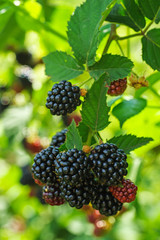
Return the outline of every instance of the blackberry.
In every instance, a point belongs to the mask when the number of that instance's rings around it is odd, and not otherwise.
[[[75,208],[79,209],[83,207],[83,205],[88,205],[91,199],[89,192],[85,189],[85,187],[83,183],[80,183],[75,186],[72,185],[65,182],[61,182],[60,188],[61,192],[60,196],[66,200],[72,208],[73,207],[77,207]]]
[[[65,200],[64,199],[60,197],[60,192],[61,194],[60,187],[58,180],[55,184],[45,186],[44,188],[43,186],[43,198],[47,204],[48,202],[48,204],[53,206],[56,205],[60,205],[64,204]]]
[[[55,133],[57,134],[53,136],[52,139],[50,146],[59,147],[65,142],[66,135],[67,131],[67,129],[63,129],[63,130],[57,133]]]
[[[52,90],[48,92],[46,107],[51,110],[50,111],[52,115],[65,115],[74,111],[78,105],[79,106],[81,104],[80,95],[80,88],[77,86],[71,86],[73,85],[69,82],[65,81],[61,81],[60,83],[53,85]]]
[[[26,89],[31,90],[32,88],[32,69],[30,67],[26,66],[22,67],[19,71],[18,77],[18,81],[19,81],[23,89]]]
[[[55,171],[54,160],[58,153],[59,153],[58,148],[55,148],[51,146],[46,149],[43,150],[35,156],[33,165],[32,166],[32,171],[35,179],[39,179],[42,183],[53,183],[56,181],[57,177],[55,173]]]
[[[92,198],[91,202],[94,209],[99,210],[100,213],[106,216],[111,216],[116,214],[122,207],[122,203],[121,203],[115,198],[112,195],[109,191],[107,187],[107,185],[104,185],[98,184],[96,193]]]
[[[89,171],[90,167],[88,159],[84,152],[80,150],[75,149],[71,149],[66,152],[58,154],[54,162],[55,166],[55,171],[61,181],[65,181],[66,182],[74,185],[78,183],[83,181],[86,177]]]
[[[127,87],[127,78],[123,78],[125,79],[121,79],[111,82],[110,86],[107,85],[108,89],[108,92],[107,90],[108,95],[115,96],[121,95],[125,90]]]
[[[31,168],[29,164],[26,165],[22,167],[21,166],[22,175],[20,179],[20,183],[23,185],[29,185],[31,186],[35,184],[35,183],[32,177]]]
[[[109,186],[116,185],[122,182],[123,176],[127,175],[127,171],[126,169],[128,165],[126,161],[127,156],[126,155],[123,150],[116,148],[118,147],[114,144],[107,143],[96,146],[94,150],[92,150],[90,155],[88,156],[89,160],[92,165],[92,169],[99,181],[103,183],[105,183]]]
[[[23,50],[24,51],[20,51],[16,53],[16,59],[18,63],[22,65],[26,65],[30,66],[31,64],[32,58],[32,54],[27,51]]]
[[[134,201],[136,197],[137,187],[133,182],[130,181],[132,180],[126,179],[128,180],[123,179],[122,183],[123,187],[115,186],[110,186],[109,189],[113,196],[117,199],[122,203],[129,202],[127,203]]]

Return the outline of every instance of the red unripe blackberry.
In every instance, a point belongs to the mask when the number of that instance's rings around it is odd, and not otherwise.
[[[94,209],[99,210],[100,213],[106,216],[110,216],[114,215],[119,211],[120,211],[122,207],[122,203],[121,203],[115,198],[112,195],[109,191],[106,185],[97,184],[97,190],[92,198],[91,202]]]
[[[82,119],[80,115],[76,113],[71,113],[73,114],[70,114],[63,116],[63,121],[66,126],[69,126],[72,122],[73,118],[76,124],[76,126],[78,126],[80,121],[82,120]]]
[[[80,182],[84,181],[89,173],[90,167],[90,165],[87,157],[83,151],[75,149],[71,149],[66,152],[60,153],[57,156],[54,162],[55,166],[55,171],[59,178],[61,182],[64,181],[67,183],[75,185]]]
[[[55,133],[57,134],[53,136],[52,139],[50,146],[59,147],[65,142],[66,135],[67,131],[67,129],[63,129],[63,130],[57,133]]]
[[[43,150],[35,156],[33,165],[32,166],[32,172],[34,176],[35,179],[39,179],[42,183],[53,183],[56,181],[57,177],[55,173],[55,170],[54,161],[59,152],[58,148],[50,146],[46,149]]]
[[[74,186],[63,181],[62,183],[61,181],[60,188],[61,192],[60,196],[66,200],[69,204],[72,207],[76,207],[78,209],[82,208],[84,204],[85,205],[88,205],[91,199],[90,193],[87,190],[84,184],[82,183],[77,183],[76,186]]]
[[[112,96],[116,96],[120,95],[124,92],[127,87],[127,78],[123,78],[125,79],[121,79],[111,82],[110,86],[107,85],[108,89],[107,94]]]
[[[44,188],[43,186],[43,198],[47,204],[48,202],[48,204],[53,206],[56,205],[60,205],[64,204],[65,200],[64,199],[60,197],[60,192],[61,194],[59,182],[58,181],[54,183],[55,184],[45,186]]]
[[[128,180],[123,179],[122,183],[123,187],[115,186],[111,186],[110,185],[109,190],[116,199],[117,199],[122,203],[128,202],[129,203],[135,200],[136,197],[137,187],[133,182],[130,181],[132,180],[126,179]]]
[[[35,139],[32,140],[34,141],[30,141],[26,138],[24,138],[23,143],[25,148],[32,153],[36,153],[40,152],[43,148],[42,146],[39,138]]]
[[[98,179],[100,181],[108,186],[117,185],[117,184],[122,182],[123,176],[127,175],[127,171],[126,169],[128,165],[126,161],[127,157],[123,150],[119,149],[118,148],[115,144],[105,143],[106,144],[97,145],[91,152],[91,153],[88,158],[90,163],[91,165],[92,163],[92,169],[94,173]]]
[[[48,92],[46,107],[49,108],[52,115],[65,115],[74,111],[78,105],[79,106],[81,104],[80,95],[80,88],[77,86],[71,86],[73,85],[69,82],[65,81],[61,81],[60,83],[56,84],[53,85],[52,90]]]

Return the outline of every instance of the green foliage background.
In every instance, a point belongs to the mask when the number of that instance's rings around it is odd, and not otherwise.
[[[52,87],[53,83],[46,77],[43,64],[38,64],[33,71],[33,90],[31,99],[27,90],[14,96],[13,104],[0,115],[0,220],[0,239],[22,240],[35,239],[40,240],[53,239],[55,240],[66,239],[84,240],[95,239],[93,235],[93,225],[88,222],[85,213],[80,210],[76,210],[71,208],[66,205],[58,207],[54,207],[43,205],[39,202],[37,198],[29,197],[30,190],[28,186],[22,186],[19,181],[21,174],[20,167],[27,163],[32,163],[34,155],[31,154],[24,149],[22,141],[28,131],[41,137],[44,141],[49,142],[54,134],[58,131],[64,128],[61,117],[52,117],[45,106],[47,91]],[[124,52],[135,63],[134,72],[141,76],[145,75],[148,79],[150,83],[149,88],[136,91],[129,86],[124,94],[126,102],[131,101],[131,96],[140,97],[147,100],[147,106],[142,111],[140,110],[138,115],[125,116],[118,122],[117,115],[116,106],[122,102],[118,97],[114,103],[113,98],[107,99],[108,103],[112,103],[111,108],[115,107],[113,113],[109,118],[110,124],[106,130],[99,131],[104,140],[112,138],[121,134],[133,134],[139,137],[150,137],[155,140],[151,143],[132,152],[128,160],[129,164],[129,173],[127,176],[138,185],[138,193],[137,198],[133,203],[126,205],[128,210],[121,216],[110,220],[115,223],[110,231],[99,239],[132,240],[160,239],[160,193],[159,189],[160,175],[160,94],[159,90],[160,84],[160,76],[159,72],[152,70],[159,68],[159,48],[156,52],[157,61],[154,63],[143,51],[143,58],[149,65],[142,61],[142,56],[140,36],[136,38],[121,41],[121,46]],[[76,6],[84,1],[78,0],[64,0],[33,1],[29,0],[23,1],[2,1],[0,3],[0,84],[11,87],[15,80],[15,69],[17,65],[14,52],[8,49],[8,46],[14,45],[17,50],[25,48],[31,52],[36,60],[41,58],[53,51],[63,51],[72,56],[72,52],[67,40],[67,23]],[[135,31],[123,25],[116,30],[121,37],[130,34],[135,34]],[[108,37],[107,30],[96,55],[100,57]],[[120,50],[114,41],[109,49],[109,53],[122,55]],[[87,72],[80,76],[76,75],[72,81],[73,83],[82,82],[88,78]],[[153,30],[148,33],[152,37],[159,36],[159,31],[153,34]],[[152,20],[155,12],[149,12],[147,17]],[[144,1],[139,1],[143,7],[144,13],[146,10]],[[144,45],[149,44],[146,39],[142,39]],[[111,13],[108,18],[114,17]],[[143,21],[140,17],[140,22],[140,26]],[[66,78],[71,79],[67,74]],[[155,24],[155,29],[159,26]],[[148,4],[152,1],[147,0]],[[157,17],[157,23],[160,21]],[[132,28],[137,30],[135,26]]]

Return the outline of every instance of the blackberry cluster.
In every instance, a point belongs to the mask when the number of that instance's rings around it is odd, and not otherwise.
[[[57,133],[55,133],[57,134],[53,136],[52,139],[50,146],[59,147],[65,142],[66,135],[67,131],[67,129],[63,129],[63,130]]]
[[[64,199],[60,197],[61,192],[60,191],[60,185],[58,181],[55,184],[47,185],[43,187],[43,198],[47,204],[48,202],[48,204],[53,206],[56,205],[60,205],[64,204],[65,200]]]
[[[117,214],[117,212],[121,210],[123,204],[120,202],[115,198],[112,195],[109,191],[107,185],[103,185],[99,184],[98,183],[96,192],[91,201],[93,208],[97,209],[102,214],[106,216],[111,216]]]
[[[88,174],[90,169],[90,165],[87,157],[83,151],[75,149],[71,149],[66,152],[58,154],[54,162],[55,166],[55,171],[58,176],[60,180],[70,184],[74,185],[85,180],[87,175]]]
[[[21,166],[22,175],[20,179],[20,183],[23,185],[30,185],[30,186],[34,185],[34,181],[32,177],[30,165],[28,164],[26,165],[22,167]]]
[[[92,169],[99,181],[106,184],[109,186],[116,185],[122,182],[123,176],[127,175],[127,171],[126,169],[128,165],[126,161],[127,157],[123,150],[116,148],[118,147],[114,144],[107,143],[96,146],[93,151],[92,149],[90,156],[89,154],[89,160],[92,165]]]
[[[115,96],[121,95],[125,90],[127,87],[127,78],[123,78],[125,79],[121,79],[111,82],[110,86],[106,86],[108,87],[108,92],[107,90],[108,95]]]
[[[52,115],[65,115],[74,111],[78,105],[79,106],[81,104],[80,95],[80,88],[77,86],[72,86],[72,84],[71,83],[64,80],[57,84],[54,84],[51,91],[48,92],[46,107],[51,110],[50,111]]]
[[[24,51],[20,51],[16,53],[16,59],[18,63],[22,65],[26,65],[30,66],[31,64],[32,58],[32,54],[27,51],[23,50]]]
[[[122,203],[129,202],[127,203],[134,201],[136,197],[137,187],[133,182],[130,181],[132,180],[126,179],[128,180],[123,179],[122,183],[123,187],[115,186],[111,186],[110,185],[109,190],[116,199],[117,199]]]
[[[77,207],[75,208],[79,209],[83,207],[83,205],[88,205],[91,199],[90,200],[90,195],[86,188],[85,187],[83,183],[80,183],[75,186],[72,185],[67,183],[64,181],[65,182],[61,182],[61,186],[60,187],[61,192],[60,196],[66,200],[72,208],[73,207]]]
[[[51,146],[46,149],[43,150],[35,156],[33,165],[32,166],[32,171],[35,179],[39,179],[42,183],[54,183],[57,179],[57,175],[56,177],[55,170],[54,161],[59,152],[58,148],[55,148]]]

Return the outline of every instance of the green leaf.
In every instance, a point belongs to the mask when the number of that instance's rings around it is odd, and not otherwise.
[[[111,29],[111,24],[109,24],[111,23],[107,24],[101,27],[98,35],[98,39],[99,43],[101,42],[104,37],[105,37],[110,33]]]
[[[73,50],[75,56],[79,62],[83,64],[87,62],[87,65],[92,65],[94,62],[94,60],[96,53],[98,42],[98,34],[101,21],[103,17],[102,13],[104,12],[106,8],[110,8],[111,6],[115,1],[116,0],[88,0],[79,7],[77,7],[68,24],[68,35],[69,43]]]
[[[151,141],[153,141],[153,139],[152,138],[138,137],[137,137],[133,135],[120,135],[122,136],[118,136],[113,138],[108,141],[109,143],[113,143],[117,145],[118,148],[123,149],[126,154],[129,154],[131,150],[132,151],[138,148],[147,144]]]
[[[122,6],[122,5],[117,3],[112,9],[108,16],[107,15],[106,21],[109,21],[110,22],[123,24],[132,28],[136,31],[139,31],[139,29],[135,24],[134,22],[129,16],[125,10]]]
[[[139,29],[140,30],[145,27],[146,21],[145,23],[145,19],[140,9],[136,3],[135,0],[123,0],[123,3],[125,7],[126,11],[129,16]]]
[[[104,87],[105,83],[104,81],[104,77],[102,76],[99,80],[93,84],[91,88],[88,92],[86,96],[86,99],[82,106],[82,117],[84,124],[90,128],[95,131],[99,131],[104,129],[109,123],[108,118],[109,109],[106,104],[106,95],[107,89],[108,88]]]
[[[160,72],[157,72],[153,74],[146,78],[146,79],[149,83],[149,87],[144,87],[137,90],[136,89],[135,96],[137,98],[139,98],[145,91],[150,89],[150,87],[152,87],[156,82],[160,80]]]
[[[122,126],[126,120],[136,115],[142,111],[146,106],[146,100],[141,98],[137,99],[127,100],[125,100],[114,107],[112,114],[120,121],[120,125],[122,128]]]
[[[72,122],[68,128],[68,130],[66,136],[66,146],[68,150],[71,149],[75,148],[79,150],[82,150],[82,140],[78,130],[76,127],[76,124],[74,120],[72,120]]]
[[[88,135],[90,130],[91,129],[82,122],[81,121],[78,127],[78,130],[80,134],[80,135],[82,138],[82,142],[85,143],[87,142]],[[93,136],[91,141],[91,145],[96,143],[94,136]]]
[[[0,24],[1,22],[0,27],[0,32],[2,32],[6,25],[8,21],[14,12],[14,9],[6,4],[2,5],[0,7]]]
[[[63,79],[68,80],[76,77],[83,73],[84,67],[79,65],[75,59],[69,55],[68,55],[64,52],[60,52],[56,51],[51,53],[45,57],[43,59],[46,69],[46,74],[52,77],[51,78],[51,79],[56,82],[58,81],[65,80]]]
[[[115,80],[126,77],[130,72],[133,66],[133,65],[132,61],[125,57],[124,57],[117,55],[105,54],[107,55],[103,55],[99,62],[95,63],[93,66],[89,67],[89,72],[92,77],[96,80],[98,80],[102,74],[106,73],[105,74],[108,80],[107,81],[108,84],[114,80]]]
[[[160,0],[138,0],[138,5],[139,3],[140,8],[145,16],[151,20],[153,20],[158,13],[158,12],[160,8]]]
[[[65,143],[63,144],[59,147],[59,152],[62,152],[68,150]]]
[[[147,64],[148,64],[155,70],[156,70],[160,71],[160,29],[153,29],[148,32],[147,33],[142,39],[142,56],[143,60],[145,60]]]

